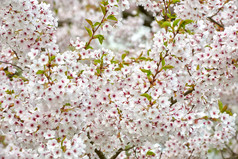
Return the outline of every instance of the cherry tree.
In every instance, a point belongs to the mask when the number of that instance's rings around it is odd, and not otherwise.
[[[237,110],[238,64],[238,1],[234,0],[100,0],[40,1],[34,0],[2,0],[0,8],[0,75],[1,82],[0,87],[0,158],[98,158],[102,159],[131,158],[204,158],[209,157],[234,158],[238,156],[236,114]],[[138,10],[138,6],[142,6],[153,19],[149,28],[144,25],[144,20],[149,18]],[[128,13],[132,16],[125,18],[124,13]]]

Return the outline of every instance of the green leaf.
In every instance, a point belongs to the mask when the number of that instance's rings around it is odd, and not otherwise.
[[[85,27],[85,28],[87,31],[90,37],[92,37],[92,32],[89,28]]]
[[[50,57],[50,61],[52,61],[57,57],[53,55],[53,56]]]
[[[149,56],[149,54],[151,51],[151,50],[150,48],[147,52],[147,56]]]
[[[96,23],[92,26],[95,27],[97,27],[95,26],[102,24],[99,22],[94,22]]]
[[[98,75],[100,75],[101,71],[99,68],[97,70],[96,68],[97,74]]]
[[[44,74],[45,71],[43,70],[39,70],[35,73],[38,74]]]
[[[140,57],[139,60],[142,60],[147,61],[147,58],[145,57]]]
[[[67,103],[62,106],[71,106],[71,104],[69,103]]]
[[[171,23],[168,21],[164,21],[166,22],[162,22],[164,23],[160,26],[165,27],[171,26]]]
[[[200,68],[199,64],[198,66],[197,64],[196,70],[199,70]]]
[[[143,72],[148,74],[146,75],[148,76],[152,75],[152,72],[149,70],[144,69],[139,69]]]
[[[67,79],[73,79],[73,77],[71,76],[67,76]]]
[[[114,15],[110,15],[106,18],[110,20],[119,21],[117,19]]]
[[[121,57],[122,59],[123,60],[124,60],[127,54],[128,53],[124,53],[124,55],[123,53]]]
[[[94,62],[95,65],[99,64],[100,62],[101,64],[101,59],[95,59]]]
[[[117,68],[115,68],[114,71],[120,71],[122,69],[119,67]]]
[[[162,67],[165,66],[165,60],[163,58],[162,63]]]
[[[78,74],[79,77],[84,71],[85,70],[81,70]]]
[[[5,92],[8,94],[14,94],[14,90],[6,90]]]
[[[222,102],[219,100],[218,99],[218,104],[220,112],[222,112],[223,106]]]
[[[181,19],[176,19],[175,21],[174,19],[173,25],[174,27],[177,26],[177,25],[180,20]]]
[[[225,112],[231,116],[234,114],[230,111],[232,110],[226,110]]]
[[[146,97],[150,102],[152,98],[149,94],[146,93],[143,93],[143,94],[140,95],[144,97]]]
[[[189,19],[187,19],[185,20],[184,21],[185,26],[187,24],[193,23],[194,21]]]
[[[102,0],[101,3],[102,4],[105,6],[109,4],[107,0]]]
[[[102,44],[104,39],[104,36],[100,34],[99,35],[95,35],[94,38],[97,38],[99,40],[100,44]]]
[[[228,106],[229,105],[226,105],[222,108],[221,113],[223,113],[227,110]]]
[[[92,28],[93,26],[93,24],[91,20],[87,19],[85,19],[89,24]]]
[[[180,0],[173,0],[173,4],[180,2]]]
[[[102,10],[104,16],[106,13],[106,7],[102,5],[100,5],[101,10]]]
[[[93,49],[93,47],[87,44],[89,43],[87,41],[86,46],[85,50],[86,48],[86,50],[91,49]]]
[[[167,66],[163,66],[162,69],[164,69],[166,71],[168,69],[173,69],[175,67],[171,65],[165,65]]]
[[[155,156],[155,153],[149,150],[146,154],[148,156]]]

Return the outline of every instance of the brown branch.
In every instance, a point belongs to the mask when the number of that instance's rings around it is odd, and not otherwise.
[[[106,159],[106,158],[102,151],[100,150],[94,149],[96,150],[94,150],[97,155],[98,155],[99,159]]]
[[[194,91],[196,89],[192,88],[194,89],[188,90],[182,95],[186,96]]]
[[[187,65],[184,66],[188,69],[187,70],[188,74],[191,76],[193,75],[191,74],[189,69]]]
[[[0,61],[0,63],[8,64],[18,68],[23,71],[24,70],[20,67],[14,64],[2,61]]]
[[[162,57],[162,60],[161,58],[158,64],[157,62],[157,67],[155,75],[152,75],[152,79],[153,78],[151,82],[150,83],[150,87],[146,90],[145,94],[146,93],[152,88],[154,81],[155,83],[156,77],[162,70],[162,67],[160,70],[159,67],[161,63],[165,58],[166,57],[168,56],[168,50],[166,50],[166,53],[164,57]]]
[[[95,33],[96,33],[99,28],[103,23],[105,19],[106,15],[108,11],[107,9],[100,23],[96,28],[97,29],[93,29],[91,38],[90,39],[87,43],[84,48],[85,49],[89,46],[91,42],[94,38]]]
[[[230,152],[232,156],[236,156],[237,155],[226,143],[225,145]]]
[[[223,5],[223,6],[218,9],[216,13],[209,17],[207,17],[209,21],[217,25],[224,30],[224,25],[221,23],[223,22],[219,23],[212,18],[215,16],[222,10],[226,3],[227,3],[231,0],[227,0]]]
[[[13,49],[13,52],[17,58],[18,60],[19,58],[19,57],[15,51]]]
[[[194,91],[196,89],[192,88],[194,89],[188,90],[182,95],[185,96],[186,96]],[[172,96],[170,99],[171,102],[170,107],[176,103],[177,103],[177,102],[176,98],[174,101]],[[190,109],[190,111],[191,111],[191,110]]]
[[[223,29],[224,29],[224,25],[217,22],[211,17],[208,17],[208,20],[213,23],[217,25]]]
[[[187,158],[190,159],[191,159],[192,155],[194,151],[194,149],[193,149],[189,157]]]
[[[110,159],[116,159],[119,154],[124,151],[128,151],[136,146],[133,146],[128,148],[123,149],[121,148],[117,150],[116,154],[111,157]]]
[[[64,24],[71,25],[72,23],[71,19],[66,19],[64,20],[59,20],[58,23],[58,27],[63,27]]]

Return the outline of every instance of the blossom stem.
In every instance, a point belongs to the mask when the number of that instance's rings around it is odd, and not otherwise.
[[[94,36],[97,31],[99,28],[103,23],[107,14],[108,10],[107,9],[100,23],[96,28],[92,30],[92,35],[90,39],[86,44],[84,48],[85,49],[87,49],[88,45],[89,47],[91,42],[94,38]]]

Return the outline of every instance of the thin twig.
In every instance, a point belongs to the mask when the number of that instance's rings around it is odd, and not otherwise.
[[[189,157],[187,158],[190,159],[191,159],[192,155],[194,151],[194,149],[193,149]]]
[[[232,149],[226,144],[225,145],[232,155],[233,156],[235,156],[236,155]]]
[[[17,53],[15,53],[17,52],[13,50],[13,52],[17,58],[18,60],[19,58],[19,57]]]
[[[150,86],[146,91],[145,93],[149,92],[149,91],[152,87],[151,86],[155,81],[156,80],[156,76],[162,71],[162,68],[160,69],[159,70],[161,62],[168,56],[168,50],[166,50],[166,52],[165,56],[161,59],[160,60],[158,64],[157,62],[157,67],[155,75],[152,75],[152,79],[153,78],[151,82],[150,81]]]
[[[91,42],[94,38],[95,33],[96,33],[99,28],[103,23],[105,18],[108,11],[107,9],[100,23],[97,27],[97,28],[92,31],[92,35],[90,39],[87,43],[84,48],[85,49],[89,46]]]
[[[124,151],[128,151],[136,146],[133,146],[128,148],[123,149],[121,148],[117,150],[116,154],[111,157],[110,159],[116,159],[119,154]]]
[[[18,68],[23,71],[24,70],[20,67],[14,64],[2,61],[0,61],[0,63],[8,64]]]

